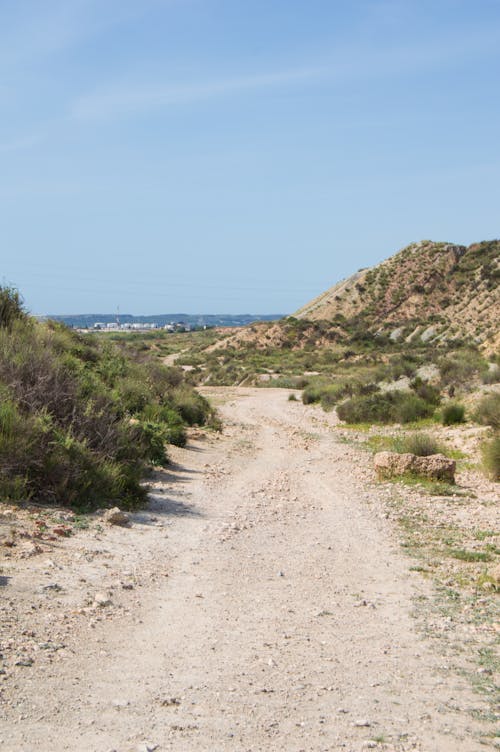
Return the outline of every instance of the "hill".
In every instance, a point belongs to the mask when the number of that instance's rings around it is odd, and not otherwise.
[[[471,339],[489,351],[497,349],[500,344],[500,334],[498,324],[500,309],[500,240],[492,240],[465,246],[429,241],[413,243],[373,268],[360,270],[347,279],[338,283],[296,312],[295,317],[313,321],[329,321],[349,328],[353,325],[370,334],[387,333],[393,340],[404,339],[409,342],[417,338],[423,341]]]

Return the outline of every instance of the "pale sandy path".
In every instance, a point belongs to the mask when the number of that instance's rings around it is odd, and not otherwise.
[[[221,409],[226,426],[223,438],[200,441],[177,455],[189,472],[179,472],[152,501],[157,516],[173,521],[167,528],[115,530],[137,568],[153,555],[152,571],[157,573],[128,613],[77,634],[81,648],[43,673],[27,667],[15,687],[23,703],[4,707],[0,749],[46,752],[57,750],[127,751],[148,748],[182,751],[266,750],[287,751],[360,750],[385,741],[378,749],[432,752],[473,752],[482,748],[467,709],[475,703],[466,686],[442,667],[442,661],[415,631],[411,600],[430,591],[420,575],[409,571],[411,561],[400,554],[379,507],[369,503],[354,470],[348,448],[336,442],[324,413],[287,400],[288,392],[271,389],[211,390],[225,401]]]

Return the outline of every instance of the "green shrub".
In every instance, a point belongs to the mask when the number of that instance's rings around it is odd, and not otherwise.
[[[496,392],[483,396],[476,408],[474,415],[474,419],[481,424],[490,426],[495,430],[500,430],[500,393]]]
[[[163,423],[147,420],[139,424],[143,434],[143,441],[147,443],[149,450],[148,452],[151,463],[158,465],[163,465],[167,464],[167,456],[165,450],[165,444],[168,440],[167,427]]]
[[[192,389],[183,386],[174,389],[171,393],[172,404],[185,422],[189,425],[204,425],[210,412],[210,406],[206,399],[201,395]]]
[[[471,348],[465,348],[442,358],[438,364],[441,377],[441,381],[444,386],[455,385],[468,385],[472,379],[485,371],[488,367],[486,362],[479,352],[475,349]]]
[[[424,381],[420,377],[416,377],[411,383],[410,385],[412,389],[416,394],[427,402],[434,405],[439,405],[441,398],[440,392],[438,388]]]
[[[447,426],[464,423],[465,421],[465,407],[459,403],[448,403],[443,408],[441,414],[441,421],[444,426]]]
[[[482,444],[481,449],[483,464],[486,473],[493,481],[500,481],[500,435],[496,435],[492,439],[484,441]]]
[[[26,320],[26,315],[21,297],[18,291],[11,287],[0,286],[0,327],[8,329],[15,320]]]
[[[304,390],[302,394],[302,401],[304,405],[312,404],[320,402],[322,394],[323,387],[321,385],[313,384],[309,384]]]
[[[323,408],[327,411],[332,409],[338,402],[346,397],[356,395],[364,395],[371,394],[378,391],[378,385],[371,383],[367,383],[357,379],[349,379],[330,383],[323,380],[310,383],[304,390],[302,395],[302,399],[305,404],[315,403],[320,402]]]
[[[500,382],[500,369],[495,363],[495,367],[491,368],[483,374],[482,379],[482,383],[486,385],[496,384]]]
[[[446,454],[445,450],[434,437],[430,436],[429,434],[417,432],[403,437],[397,441],[397,451],[405,453],[409,453],[424,457],[436,454]]]
[[[354,397],[341,404],[337,407],[337,413],[340,419],[350,423],[380,423],[384,424],[395,423],[407,423],[432,416],[435,407],[411,392],[394,391],[392,392],[378,393],[366,396]]]

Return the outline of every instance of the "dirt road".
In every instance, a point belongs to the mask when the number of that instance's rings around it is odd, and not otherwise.
[[[428,597],[430,585],[410,569],[411,559],[401,554],[388,520],[356,467],[356,452],[335,439],[331,416],[288,400],[288,392],[271,389],[213,389],[226,426],[222,437],[201,438],[176,454],[177,466],[156,482],[150,511],[136,515],[131,529],[115,528],[101,532],[97,552],[106,551],[106,566],[98,576],[89,555],[78,558],[85,531],[61,565],[53,559],[62,591],[54,605],[67,646],[47,662],[39,649],[32,665],[19,666],[5,687],[0,749],[48,752],[59,750],[133,751],[151,749],[185,751],[263,750],[304,751],[381,749],[432,752],[471,752],[482,749],[469,710],[477,700],[417,631],[411,614],[415,599]],[[56,630],[47,605],[48,591],[36,598],[47,571],[34,575],[28,561],[9,585],[33,601],[35,639],[41,641]],[[109,619],[105,603],[97,619],[78,607],[88,586],[111,588]],[[135,586],[113,589],[113,582],[133,579]]]

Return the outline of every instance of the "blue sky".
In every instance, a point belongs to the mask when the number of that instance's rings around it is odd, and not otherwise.
[[[430,238],[466,244],[500,236],[500,0],[101,0],[2,0],[0,7],[0,282],[18,285],[31,311],[42,313],[121,312],[136,313],[291,312],[357,268],[374,265],[411,241]]]

